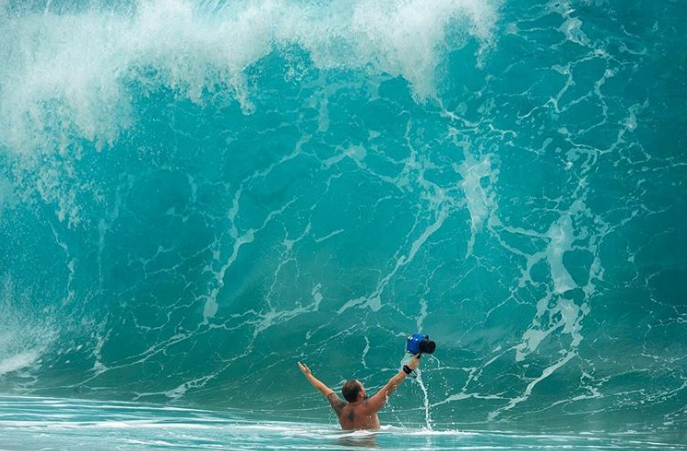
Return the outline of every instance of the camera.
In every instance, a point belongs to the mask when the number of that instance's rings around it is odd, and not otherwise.
[[[425,335],[420,333],[416,333],[411,335],[407,338],[406,349],[407,353],[413,354],[424,353],[431,354],[435,351],[436,347],[436,342],[429,340],[429,335]]]

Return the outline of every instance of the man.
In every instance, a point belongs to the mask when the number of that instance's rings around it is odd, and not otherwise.
[[[340,399],[335,392],[313,376],[310,370],[305,364],[298,362],[299,367],[310,383],[325,396],[330,403],[339,420],[341,426],[343,430],[364,429],[380,429],[380,423],[377,413],[385,404],[388,398],[403,382],[408,375],[419,366],[421,354],[417,354],[396,375],[392,377],[382,389],[369,399],[363,385],[360,381],[353,379],[347,381],[342,388],[342,393],[347,402]]]

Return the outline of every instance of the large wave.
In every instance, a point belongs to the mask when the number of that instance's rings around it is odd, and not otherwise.
[[[681,96],[687,92],[678,64],[685,38],[677,30],[686,12],[676,6],[639,3],[631,7],[613,1],[489,2],[467,0],[322,2],[161,0],[87,4],[56,1],[0,3],[0,271],[3,279],[0,330],[0,387],[2,391],[222,407],[326,409],[299,379],[295,362],[302,359],[332,386],[356,376],[373,389],[387,379],[402,358],[405,335],[422,329],[440,344],[435,358],[424,359],[423,385],[410,383],[389,414],[401,422],[421,415],[428,423],[545,421],[553,427],[576,423],[633,424],[672,429],[683,423],[687,386],[683,335],[687,316],[682,285],[685,241],[679,231],[685,194]]]

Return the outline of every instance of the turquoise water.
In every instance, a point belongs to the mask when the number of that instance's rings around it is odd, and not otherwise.
[[[300,360],[337,391],[347,378],[358,378],[373,392],[399,369],[406,335],[421,330],[439,345],[434,357],[423,359],[420,380],[405,382],[379,417],[386,428],[374,436],[380,448],[397,448],[407,440],[426,450],[468,446],[536,449],[556,446],[639,449],[650,445],[685,447],[687,424],[687,209],[687,102],[687,4],[681,1],[559,0],[462,0],[238,1],[142,0],[0,0],[0,393],[10,396],[0,429],[0,448],[10,449],[154,448],[158,439],[179,449],[229,445],[249,425],[270,425],[243,448],[347,447],[326,402],[308,385],[295,364]],[[178,413],[180,435],[164,425]],[[132,422],[121,420],[121,401]]]
[[[3,410],[0,416],[0,450],[58,450],[86,449],[95,451],[104,450],[173,450],[216,449],[242,451],[271,449],[362,450],[390,449],[441,450],[532,450],[558,450],[563,449],[590,450],[685,450],[687,446],[679,441],[679,436],[649,434],[633,431],[609,434],[602,431],[536,434],[507,429],[479,430],[431,429],[408,426],[384,426],[378,431],[342,431],[337,427],[316,421],[295,421],[279,420],[262,412],[212,412],[203,410],[153,406],[118,402],[98,402],[49,398],[19,398],[1,397],[0,404]]]

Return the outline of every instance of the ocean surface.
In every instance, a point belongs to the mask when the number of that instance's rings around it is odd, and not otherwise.
[[[0,450],[376,449],[687,449],[687,24],[685,0],[0,0]],[[420,377],[401,386],[380,414],[381,431],[342,433],[327,403],[300,374],[296,363],[303,360],[317,377],[337,391],[348,378],[357,378],[373,393],[400,369],[407,335],[420,331],[438,342],[435,355],[423,357]]]

